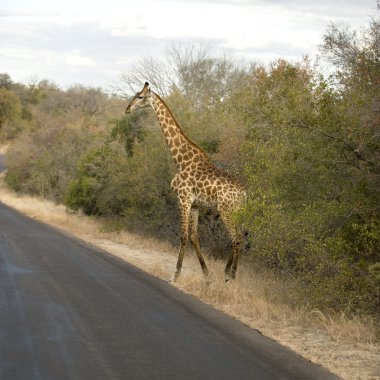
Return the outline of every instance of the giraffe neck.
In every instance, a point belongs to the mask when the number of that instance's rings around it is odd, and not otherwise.
[[[174,161],[177,167],[182,167],[194,161],[208,160],[206,153],[199,147],[186,137],[167,106],[161,98],[156,94],[152,92],[150,103],[156,114],[160,126]]]

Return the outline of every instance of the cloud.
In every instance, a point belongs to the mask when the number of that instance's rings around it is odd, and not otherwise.
[[[95,61],[78,53],[72,53],[74,54],[69,54],[65,60],[68,65],[73,66],[93,67],[97,65],[96,64]]]
[[[368,16],[369,12],[376,9],[376,5],[374,0],[317,0],[313,1],[295,0],[260,0],[254,3],[266,6],[274,6],[289,10],[298,14],[302,13],[306,13],[315,17],[326,17],[344,20],[345,19],[355,17],[361,14]]]
[[[118,78],[122,70],[130,63],[143,56],[150,55],[154,56],[162,53],[167,42],[153,37],[141,35],[127,35],[115,33],[111,30],[105,29],[94,23],[64,25],[50,24],[28,25],[28,33],[19,30],[15,33],[11,28],[0,27],[0,63],[2,72],[8,72],[13,78],[16,71],[15,80],[25,81],[28,77],[36,75],[66,85],[77,83],[107,87]]]
[[[29,16],[35,15],[35,13],[29,12],[18,11],[6,9],[0,9],[0,18],[16,17],[20,17]]]
[[[172,43],[202,43],[213,48],[216,53],[225,51],[234,55],[267,61],[281,56],[292,59],[314,51],[321,40],[321,35],[330,21],[346,21],[354,25],[361,20],[366,20],[376,6],[375,0],[317,0],[310,2],[299,0],[188,0],[140,0],[131,7],[123,0],[108,0],[107,4],[85,0],[80,2],[69,0],[62,2],[13,0],[6,9],[0,9],[0,61],[1,71],[7,71],[16,80],[23,80],[26,76],[39,75],[65,85],[77,82],[105,86],[116,79],[131,63],[147,56],[162,58],[166,47]]]
[[[245,52],[250,54],[254,54],[258,56],[263,54],[267,55],[268,54],[272,55],[286,58],[287,57],[303,57],[301,56],[307,53],[305,48],[288,43],[288,44],[275,41],[272,41],[267,43],[245,50]]]
[[[12,31],[8,28],[4,29],[0,29],[0,46],[16,46],[20,47],[24,46],[37,51],[45,50],[62,53],[67,52],[80,51],[82,55],[89,56],[96,59],[112,59],[113,56],[120,56],[127,55],[134,51],[135,55],[147,50],[158,50],[164,43],[158,39],[153,37],[140,35],[127,35],[115,33],[111,30],[104,29],[94,23],[85,23],[83,24],[63,25],[49,24],[35,25],[34,28],[29,28],[29,33],[21,35]]]
[[[290,10],[293,12],[308,12],[315,15],[338,16],[343,18],[348,15],[356,15],[359,13],[368,14],[369,10],[375,11],[376,7],[375,0],[317,0],[313,1],[297,0],[208,0],[207,3],[211,3],[217,5],[223,5],[235,7],[256,7],[260,6],[267,7],[276,7]],[[200,4],[205,3],[204,0],[188,0],[187,3]],[[181,3],[183,0],[168,0],[169,2],[176,3]]]

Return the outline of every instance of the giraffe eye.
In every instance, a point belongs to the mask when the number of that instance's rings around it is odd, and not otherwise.
[[[138,96],[139,99],[143,99],[143,96]]]

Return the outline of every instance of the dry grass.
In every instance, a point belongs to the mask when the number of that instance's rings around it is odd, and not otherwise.
[[[0,154],[5,154],[9,147],[9,145],[0,145]]]
[[[303,304],[297,294],[297,285],[283,281],[269,273],[256,273],[244,260],[240,265],[237,280],[228,286],[224,286],[223,271],[224,263],[209,259],[212,281],[206,281],[200,273],[199,265],[194,254],[189,252],[185,259],[182,274],[175,286],[185,292],[195,296],[286,346],[313,362],[323,366],[344,379],[380,379],[380,347],[376,325],[372,320],[349,319],[343,315],[328,316]],[[176,253],[173,247],[169,244],[123,232],[102,232],[101,222],[83,215],[67,213],[65,207],[48,201],[26,196],[18,196],[6,189],[0,176],[0,201],[32,217],[53,225],[109,252],[162,279],[169,279],[176,264]]]

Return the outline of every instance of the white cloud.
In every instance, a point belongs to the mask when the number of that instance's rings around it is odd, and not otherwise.
[[[267,62],[275,57],[295,58],[315,53],[323,32],[330,21],[339,22],[344,21],[354,26],[366,23],[376,7],[375,0],[317,0],[310,2],[299,0],[186,0],[109,0],[105,3],[89,0],[57,2],[46,0],[3,0],[0,11],[0,71],[7,71],[15,80],[19,80],[29,70],[29,75],[45,76],[62,84],[66,84],[81,81],[85,84],[103,85],[116,80],[118,74],[128,63],[148,55],[161,57],[165,47],[172,42],[206,41],[220,51],[224,50],[236,55]]]
[[[65,60],[68,65],[73,66],[93,67],[97,65],[96,64],[95,61],[78,53],[74,53],[72,54],[68,54]]]

